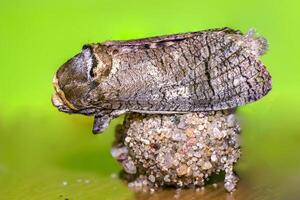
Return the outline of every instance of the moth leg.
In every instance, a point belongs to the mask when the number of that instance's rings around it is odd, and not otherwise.
[[[97,115],[95,115],[93,127],[93,131],[92,129],[93,134],[101,133],[102,132],[107,128],[109,124],[112,119],[117,117],[127,112],[127,110],[115,110],[109,113],[101,113]]]
[[[93,130],[92,129],[93,133],[94,134],[100,133],[102,132],[107,128],[109,124],[112,119],[112,118],[108,113],[107,115],[97,116],[96,115],[94,119]]]

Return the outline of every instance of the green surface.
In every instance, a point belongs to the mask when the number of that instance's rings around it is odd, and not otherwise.
[[[260,190],[266,190],[261,182],[280,180],[281,185],[277,192],[273,190],[264,194],[267,200],[273,194],[295,191],[295,196],[300,196],[292,187],[300,183],[300,158],[298,154],[300,137],[299,119],[300,103],[299,51],[300,14],[298,1],[273,1],[269,0],[239,1],[201,1],[197,0],[173,1],[152,0],[148,1],[111,1],[107,0],[63,1],[59,0],[45,1],[15,1],[0,1],[0,110],[0,199],[118,199],[149,198],[132,192],[120,179],[111,179],[111,174],[119,172],[120,168],[110,155],[110,147],[113,140],[113,129],[115,124],[120,123],[121,119],[115,120],[103,135],[91,135],[92,119],[82,116],[72,116],[59,112],[51,106],[50,98],[53,91],[51,80],[54,73],[61,64],[80,51],[82,44],[114,39],[128,39],[227,26],[245,31],[252,27],[257,28],[259,34],[264,35],[269,41],[269,51],[262,59],[273,77],[273,90],[267,97],[258,102],[243,107],[239,110],[244,127],[242,139],[243,149],[243,156],[239,163],[238,168],[242,181],[255,179]],[[166,199],[166,193],[153,199]],[[257,189],[248,191],[255,193]]]

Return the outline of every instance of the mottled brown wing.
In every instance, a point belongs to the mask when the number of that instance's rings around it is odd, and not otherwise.
[[[209,29],[204,31],[200,31],[183,33],[168,35],[158,36],[146,38],[137,39],[129,40],[121,40],[107,41],[101,44],[111,46],[134,46],[149,45],[157,43],[161,43],[168,42],[184,40],[198,35],[207,32],[216,32],[221,31],[225,33],[225,32],[229,34],[240,34],[240,31],[236,30],[226,27],[222,28],[214,29]]]
[[[256,101],[266,95],[272,89],[271,77],[263,64],[258,60],[251,56],[246,58],[238,64],[230,64],[223,70],[209,70],[209,79],[204,79],[202,75],[196,77],[190,81],[183,82],[153,90],[149,90],[152,96],[156,93],[163,93],[162,98],[152,98],[144,94],[143,98],[137,98],[139,105],[144,105],[145,110],[160,112],[160,111],[173,112],[191,112],[217,110],[230,109]],[[220,65],[221,69],[226,67]]]
[[[267,94],[272,88],[271,84],[271,77],[263,64],[253,56],[248,57],[244,57],[242,61],[237,61],[237,63],[230,63],[230,61],[225,61],[229,63],[228,64],[224,72],[214,72],[214,70],[210,70],[210,79],[206,81],[209,89],[207,89],[211,95],[203,101],[202,99],[198,100],[196,97],[193,102],[196,111],[201,110],[218,110],[234,108],[245,104],[253,102],[261,98]],[[200,91],[203,91],[203,88],[199,82],[198,86]]]
[[[184,34],[178,36],[185,39],[174,41],[168,40],[176,36],[168,36],[123,42],[124,46],[118,46],[118,41],[114,43],[113,47],[121,51],[113,57],[113,68],[114,74],[108,79],[107,98],[107,104],[114,109],[142,112],[156,112],[160,113],[169,112],[185,112],[217,110],[234,108],[257,100],[267,94],[271,87],[271,78],[264,66],[259,60],[256,47],[256,38],[250,38],[230,29],[219,29],[212,31],[205,31],[199,32],[191,37],[184,37]],[[131,45],[128,49],[125,44],[136,44],[133,49]],[[164,41],[167,45],[158,45],[159,41]],[[144,47],[147,43],[154,48]],[[113,89],[118,87],[118,91]]]

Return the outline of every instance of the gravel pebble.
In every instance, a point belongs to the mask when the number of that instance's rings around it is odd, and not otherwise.
[[[164,115],[158,114],[148,114],[130,113],[126,115],[123,125],[116,133],[116,140],[113,147],[112,153],[115,158],[121,162],[125,171],[135,177],[135,180],[128,185],[131,187],[140,187],[146,185],[153,189],[162,186],[191,187],[202,187],[205,181],[210,175],[224,171],[225,173],[225,181],[224,185],[225,189],[231,192],[235,189],[238,178],[234,175],[233,166],[240,157],[240,151],[239,138],[240,126],[235,116],[234,111],[213,111],[209,112]],[[117,159],[122,156],[122,159]]]

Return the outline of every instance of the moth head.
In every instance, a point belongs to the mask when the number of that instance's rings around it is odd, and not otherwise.
[[[53,84],[56,91],[52,98],[52,103],[61,111],[69,113],[73,113],[80,112],[90,107],[86,99],[88,95],[90,90],[97,85],[94,78],[93,70],[98,63],[94,55],[92,46],[88,45],[84,45],[81,52],[69,60],[60,67],[56,73],[53,78]]]

